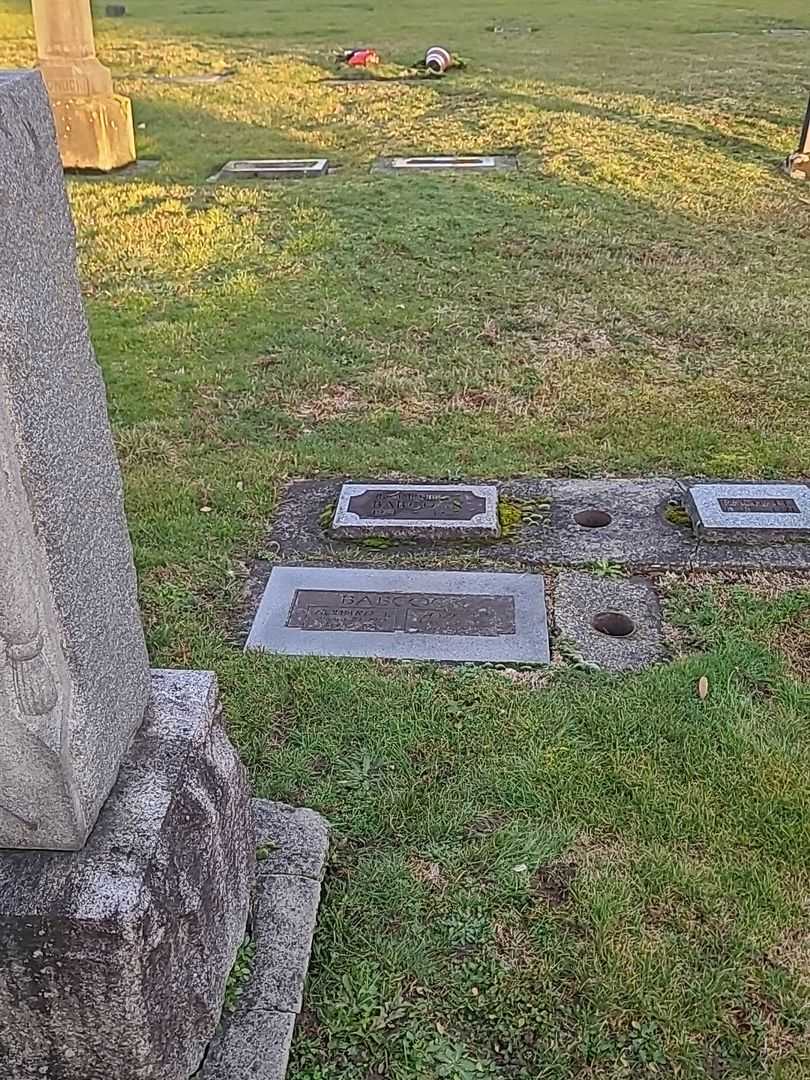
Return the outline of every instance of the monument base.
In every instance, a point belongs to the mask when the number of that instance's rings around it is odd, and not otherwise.
[[[89,169],[107,172],[130,164],[136,160],[136,155],[131,100],[118,94],[102,97],[80,97],[52,99],[52,107],[62,163],[65,169]]]
[[[810,153],[795,152],[790,154],[783,164],[783,170],[790,178],[803,180],[810,179]]]
[[[150,708],[86,847],[78,852],[0,852],[0,1076],[13,1080],[111,1080],[187,1080],[198,1068],[220,1017],[227,978],[245,933],[255,872],[255,832],[244,770],[220,723],[215,676],[207,672],[153,671]]]

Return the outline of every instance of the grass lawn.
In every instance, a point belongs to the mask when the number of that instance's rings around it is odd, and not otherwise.
[[[545,673],[243,657],[231,630],[251,557],[273,558],[266,527],[285,479],[322,473],[442,478],[664,473],[757,477],[808,476],[810,457],[808,334],[810,188],[784,179],[775,166],[796,144],[808,74],[810,11],[801,0],[550,0],[386,3],[376,0],[129,0],[126,20],[97,19],[99,54],[134,101],[140,157],[161,159],[148,180],[70,183],[88,309],[110,393],[153,663],[218,670],[231,726],[259,794],[317,807],[334,823],[334,847],[290,1080],[469,1078],[810,1078],[810,588],[802,577],[662,578],[675,662],[623,679],[556,665]],[[411,64],[435,41],[450,45],[470,61],[466,72],[444,80],[343,87],[324,83],[337,48],[372,43],[392,66]],[[495,176],[385,178],[367,173],[375,155],[394,152],[520,151],[522,171]],[[341,168],[333,178],[304,184],[206,188],[204,179],[228,158],[325,153]],[[0,66],[29,65],[35,56],[27,2],[0,0]],[[220,85],[172,85],[153,76],[235,69]],[[694,691],[703,673],[711,684],[705,702]]]

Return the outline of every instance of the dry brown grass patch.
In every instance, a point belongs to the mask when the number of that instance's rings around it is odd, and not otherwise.
[[[422,884],[434,889],[443,890],[447,887],[447,880],[439,864],[414,855],[407,860],[408,869],[414,879]]]
[[[802,681],[810,681],[810,608],[807,608],[782,625],[772,639],[771,644],[782,656],[788,670],[792,676]]]
[[[348,414],[354,414],[367,411],[367,404],[353,387],[337,384],[322,387],[317,396],[300,402],[292,408],[292,414],[298,419],[316,423],[326,422]]]
[[[801,985],[810,988],[810,930],[789,930],[783,936],[767,953],[768,962],[789,972],[792,978]]]

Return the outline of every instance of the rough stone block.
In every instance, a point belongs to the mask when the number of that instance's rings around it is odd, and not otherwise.
[[[53,111],[62,162],[65,169],[86,169],[107,172],[132,164],[136,158],[132,105],[128,97],[112,94],[105,97],[66,98],[53,101]]]
[[[90,343],[76,269],[75,234],[68,207],[47,94],[38,72],[0,73],[0,485],[0,847],[75,849],[83,844],[116,777],[119,766],[143,717],[149,690],[148,663],[138,608],[133,558],[124,513],[121,479],[108,421],[104,383]]]
[[[220,723],[215,676],[204,672],[154,671],[151,702],[144,723],[86,847],[78,853],[16,852],[0,856],[0,1076],[15,1080],[186,1080],[198,1067],[220,1016],[227,978],[245,931],[255,867],[255,835],[244,771]]]

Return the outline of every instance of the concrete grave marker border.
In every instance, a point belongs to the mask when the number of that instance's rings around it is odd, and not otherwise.
[[[482,543],[471,541],[464,559],[475,559],[476,567],[467,562],[465,568],[574,566],[585,567],[597,561],[609,561],[637,570],[702,567],[710,568],[810,570],[810,542],[785,543],[764,537],[759,543],[703,542],[694,535],[689,517],[682,508],[688,486],[697,482],[692,478],[651,477],[645,478],[578,479],[539,477],[497,481],[500,510],[523,515],[498,538]],[[356,547],[336,542],[328,520],[324,528],[323,509],[338,502],[343,482],[334,478],[290,480],[275,513],[266,539],[278,549],[278,559],[289,564],[357,561]],[[369,546],[363,560],[378,566],[408,558],[408,565],[431,567],[437,555],[459,556],[459,541],[434,539],[430,545],[411,544],[408,549]],[[258,561],[251,576],[251,589],[255,597],[262,592],[269,575],[269,564]],[[382,477],[380,484],[408,483]],[[668,515],[681,507],[680,514]]]
[[[607,578],[580,571],[561,571],[556,579],[554,621],[560,637],[575,644],[583,660],[607,671],[616,672],[642,669],[664,658],[666,652],[662,635],[662,618],[657,594],[649,581],[642,577]]]

